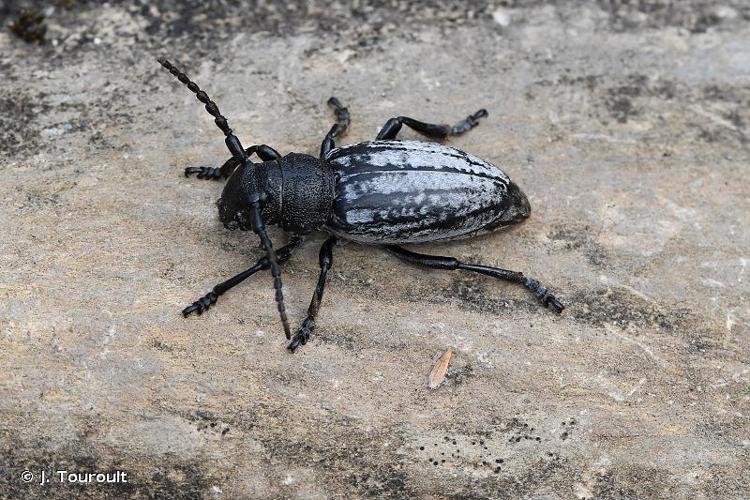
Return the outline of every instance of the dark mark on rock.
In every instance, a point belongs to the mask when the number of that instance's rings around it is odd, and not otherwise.
[[[9,28],[17,37],[28,43],[45,44],[45,37],[47,30],[45,23],[45,16],[41,11],[34,9],[22,11],[10,25]]]
[[[692,318],[690,310],[681,308],[667,308],[629,291],[618,288],[608,288],[582,292],[573,296],[569,301],[576,306],[569,308],[568,314],[575,319],[592,325],[599,326],[609,324],[622,328],[653,328],[671,333],[677,331]]]

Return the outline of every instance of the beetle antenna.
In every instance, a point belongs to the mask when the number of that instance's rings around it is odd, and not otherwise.
[[[281,273],[271,241],[268,235],[262,218],[260,206],[264,196],[255,186],[249,198],[252,229],[259,237],[270,264],[271,273],[274,279],[275,297],[279,314],[287,340],[291,338],[290,329],[284,303],[282,288]],[[204,104],[207,112],[213,116],[216,124],[225,136],[225,142],[231,154],[241,162],[243,168],[249,168],[253,165],[237,137],[229,126],[227,120],[220,112],[218,107],[198,85],[189,79],[187,75],[179,70],[166,59],[158,58],[158,62],[171,73],[192,92],[196,94],[197,99]]]
[[[215,123],[224,134],[228,138],[233,135],[232,129],[228,126],[228,122],[226,118],[222,116],[216,104],[210,98],[205,91],[201,90],[197,84],[190,80],[186,74],[180,71],[166,59],[160,58],[156,60],[181,82],[186,85],[191,92],[195,93],[198,100],[205,105],[206,111],[215,118]]]

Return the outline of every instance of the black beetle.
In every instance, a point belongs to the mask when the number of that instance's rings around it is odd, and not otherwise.
[[[436,143],[394,140],[403,124],[436,141],[464,133],[477,125],[479,119],[488,116],[484,108],[453,126],[424,123],[404,116],[388,119],[374,141],[336,148],[333,140],[344,134],[350,122],[349,112],[336,97],[329,98],[328,104],[335,110],[336,121],[323,140],[318,158],[293,152],[283,157],[268,145],[256,145],[244,149],[213,101],[195,83],[166,60],[159,58],[159,63],[196,94],[225,136],[225,141],[232,157],[220,167],[187,167],[184,175],[196,174],[201,179],[229,178],[218,203],[220,219],[226,228],[255,231],[266,253],[254,266],[218,285],[210,292],[183,310],[183,315],[205,312],[225,292],[260,270],[271,269],[280,316],[291,351],[306,343],[314,328],[332,258],[332,250],[338,239],[382,246],[404,261],[430,268],[471,271],[520,284],[528,289],[545,305],[560,313],[565,307],[536,280],[515,271],[466,263],[453,258],[421,254],[404,249],[398,245],[468,238],[524,221],[530,215],[530,205],[524,193],[496,166],[462,151]],[[297,333],[291,338],[283,298],[279,264],[284,262],[302,245],[304,236],[315,231],[325,231],[331,235],[322,245],[319,256],[320,274],[306,317]],[[274,252],[264,224],[279,226],[292,236],[289,243]],[[263,162],[254,164],[248,157],[255,153]]]

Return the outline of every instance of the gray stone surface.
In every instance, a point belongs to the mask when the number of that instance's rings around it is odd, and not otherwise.
[[[28,45],[4,29],[0,35],[0,459],[0,497],[312,498],[746,498],[750,488],[749,221],[750,7],[735,2],[667,1],[577,3],[499,2],[495,4],[356,2],[357,7],[220,3],[202,5],[57,2],[47,10],[47,45]],[[209,92],[246,143],[269,143],[281,151],[315,152],[333,119],[324,102],[333,93],[348,104],[354,118],[346,142],[370,139],[387,117],[403,114],[434,121],[454,121],[483,106],[491,112],[480,127],[450,143],[498,164],[527,192],[534,210],[530,220],[508,232],[424,250],[525,271],[549,285],[569,308],[557,317],[515,287],[480,277],[410,268],[376,248],[349,245],[338,248],[315,339],[295,355],[287,354],[274,307],[270,277],[256,275],[199,318],[182,319],[178,311],[219,280],[244,268],[260,254],[253,236],[223,231],[214,208],[221,184],[183,178],[183,166],[220,164],[227,156],[221,137],[197,101],[153,61],[161,53],[173,57]],[[304,314],[317,273],[317,236],[283,268],[287,305],[295,324]],[[26,485],[17,476],[23,470],[128,471],[127,485]],[[431,392],[425,382],[436,358],[449,347],[457,352],[444,385]],[[7,25],[19,5],[0,4]]]

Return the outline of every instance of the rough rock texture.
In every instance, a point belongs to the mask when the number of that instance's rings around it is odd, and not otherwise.
[[[388,2],[371,0],[337,5],[260,2],[54,2],[0,3],[0,198],[0,497],[313,498],[646,498],[743,498],[750,492],[749,220],[750,10],[746,1],[534,2]],[[246,144],[267,143],[282,151],[315,152],[333,119],[324,101],[335,94],[348,104],[354,118],[346,142],[370,139],[386,119],[397,114],[450,123],[483,106],[491,112],[481,126],[450,144],[499,164],[525,190],[533,206],[532,218],[513,230],[465,242],[422,247],[427,251],[524,271],[551,287],[568,308],[560,317],[538,306],[524,289],[476,276],[411,268],[379,249],[352,245],[338,247],[315,338],[294,356],[285,351],[268,275],[257,276],[234,290],[202,317],[183,319],[178,312],[220,280],[245,268],[260,255],[254,236],[223,231],[214,206],[221,184],[182,177],[183,166],[219,165],[227,156],[220,134],[196,100],[153,61],[168,54],[211,94]],[[296,324],[304,315],[316,277],[319,234],[283,268],[288,309]],[[25,484],[18,475],[24,471],[126,472],[128,484]],[[26,43],[7,28],[23,5],[45,13],[45,44]],[[456,352],[445,386],[429,391],[426,378],[438,356],[450,347]]]

